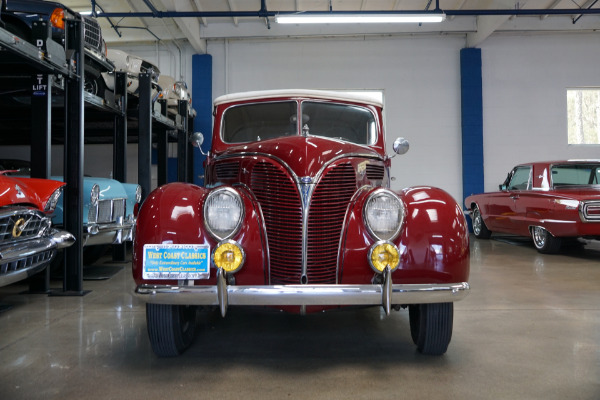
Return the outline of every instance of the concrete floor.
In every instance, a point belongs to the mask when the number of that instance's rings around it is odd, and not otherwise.
[[[133,284],[128,266],[106,281],[84,281],[84,289],[92,291],[84,297],[54,297],[18,294],[27,288],[22,283],[0,288],[0,301],[13,307],[0,314],[0,399],[178,399],[562,399],[600,399],[600,246],[596,243],[558,255],[540,255],[529,242],[496,240],[482,241],[472,239],[471,295],[455,305],[454,334],[448,352],[440,358],[418,354],[410,339],[407,311],[395,312],[388,318],[377,308],[301,316],[256,309],[230,309],[225,320],[216,313],[206,315],[194,346],[178,359],[158,359],[152,353],[146,332],[144,306],[131,296]]]

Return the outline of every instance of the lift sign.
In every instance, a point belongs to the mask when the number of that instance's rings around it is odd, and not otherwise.
[[[210,246],[202,245],[160,244],[144,244],[143,265],[143,279],[182,280],[207,279],[210,277],[209,259]]]

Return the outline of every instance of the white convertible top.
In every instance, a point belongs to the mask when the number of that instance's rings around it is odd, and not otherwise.
[[[340,91],[301,89],[283,89],[281,90],[273,90],[255,91],[235,93],[220,96],[215,99],[214,104],[215,106],[220,104],[238,101],[253,100],[278,97],[305,97],[332,100],[337,100],[346,101],[369,104],[374,106],[383,107],[382,93],[378,92]]]

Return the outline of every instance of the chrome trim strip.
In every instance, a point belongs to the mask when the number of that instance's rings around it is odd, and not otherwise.
[[[209,305],[220,306],[222,311],[228,305],[280,306],[299,305],[380,305],[385,306],[385,299],[389,299],[390,305],[399,305],[450,302],[462,300],[468,293],[471,286],[466,282],[443,284],[392,284],[390,278],[385,285],[276,285],[254,286],[226,286],[226,295],[218,285],[210,286],[191,286],[157,285],[144,284],[136,287],[135,296],[144,302],[158,304],[189,305]],[[227,304],[219,304],[219,298],[227,300]]]
[[[596,222],[600,222],[600,217],[592,216],[589,215],[587,211],[588,207],[589,206],[600,207],[600,201],[592,200],[590,201],[584,201],[580,202],[579,207],[579,213],[581,221],[585,223]]]

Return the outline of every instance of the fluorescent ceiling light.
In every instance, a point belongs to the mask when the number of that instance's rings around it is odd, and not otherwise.
[[[82,15],[92,15],[92,11],[91,10],[87,10],[85,11],[80,11],[79,14]]]
[[[441,13],[388,13],[374,14],[368,13],[343,13],[339,12],[333,13],[309,13],[281,14],[274,16],[277,23],[297,24],[308,23],[416,23],[441,22],[445,20],[445,14]]]

